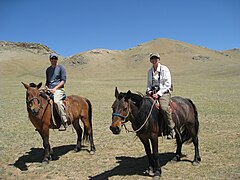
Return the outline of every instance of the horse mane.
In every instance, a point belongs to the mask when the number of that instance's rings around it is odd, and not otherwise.
[[[153,130],[153,128],[160,127],[160,125],[163,123],[159,121],[160,117],[159,111],[153,103],[153,99],[148,96],[141,96],[142,99],[141,104],[139,108],[139,113],[136,121],[137,125],[138,126],[142,125],[146,120],[150,112],[151,114],[151,115],[148,120],[147,130],[150,132],[154,131]],[[163,129],[161,128],[158,130],[160,131]]]
[[[139,109],[142,102],[144,96],[142,96],[144,95],[138,92],[136,95],[136,93],[132,93],[128,94],[129,93],[120,92],[118,96],[119,101],[120,100],[128,95],[129,95],[129,97],[135,104]]]
[[[140,108],[141,104],[142,104],[143,96],[144,95],[140,94],[131,93],[130,97],[133,102],[135,103],[138,108]]]
[[[30,87],[34,87],[34,88],[38,86],[34,83],[30,83],[29,85]]]

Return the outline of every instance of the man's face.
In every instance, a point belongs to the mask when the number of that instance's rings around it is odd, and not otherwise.
[[[52,65],[56,65],[58,60],[56,57],[52,57],[51,59],[50,57],[50,61]]]
[[[159,63],[160,61],[160,59],[159,58],[154,56],[155,57],[151,57],[150,60],[150,61],[153,65]]]

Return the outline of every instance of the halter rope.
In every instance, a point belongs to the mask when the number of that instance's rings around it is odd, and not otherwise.
[[[144,127],[148,120],[152,112],[154,106],[157,100],[154,100],[153,104],[152,105],[148,115],[144,123],[136,130],[128,130],[126,126],[125,127],[125,123],[124,126],[127,132],[137,133],[139,131]]]

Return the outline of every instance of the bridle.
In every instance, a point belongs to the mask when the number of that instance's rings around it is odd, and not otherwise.
[[[118,113],[112,113],[112,118],[117,117],[119,117],[121,120],[122,125],[123,125],[127,122],[129,121],[127,119],[130,113],[130,104],[129,102],[128,108],[128,112],[126,116],[124,116]]]
[[[34,99],[37,99],[38,103],[38,107],[37,111],[33,113],[32,111],[33,115],[37,115],[40,110],[42,107],[41,102],[38,97],[35,96],[33,97],[29,100],[27,99],[26,101],[28,108],[32,110],[30,105]]]
[[[26,103],[28,108],[31,110],[32,110],[31,106],[30,105],[33,100],[36,99],[38,103],[38,108],[36,112],[31,111],[34,116],[36,116],[43,107],[39,98],[40,97],[34,96],[32,98],[28,100],[29,99],[26,99]],[[45,91],[44,90],[40,90],[40,96],[41,98],[41,93]],[[49,105],[47,105],[44,111],[45,112],[47,108],[47,106]],[[48,104],[49,104],[49,98],[48,100]]]
[[[157,101],[158,100],[154,100],[150,110],[147,117],[146,118],[145,122],[136,130],[128,130],[125,124],[127,121],[128,120],[126,120],[130,113],[130,102],[129,104],[129,108],[128,112],[126,116],[123,116],[118,113],[113,113],[112,115],[113,117],[117,116],[115,117],[120,117],[122,121],[122,125],[124,126],[126,131],[129,132],[136,133],[142,129],[144,127],[148,120],[152,112],[153,108],[155,105]]]

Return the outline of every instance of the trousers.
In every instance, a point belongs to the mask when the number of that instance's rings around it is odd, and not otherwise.
[[[171,95],[170,93],[166,93],[162,95],[159,99],[159,103],[162,111],[163,111],[164,117],[166,120],[168,125],[172,130],[175,126],[175,124],[173,120],[172,121],[172,116],[171,114],[169,105],[171,100]]]
[[[61,118],[62,122],[66,123],[67,121],[67,119],[65,109],[63,102],[63,100],[61,99],[63,99],[65,95],[65,91],[64,88],[60,88],[56,90],[54,94],[54,102],[56,106],[56,109]]]

